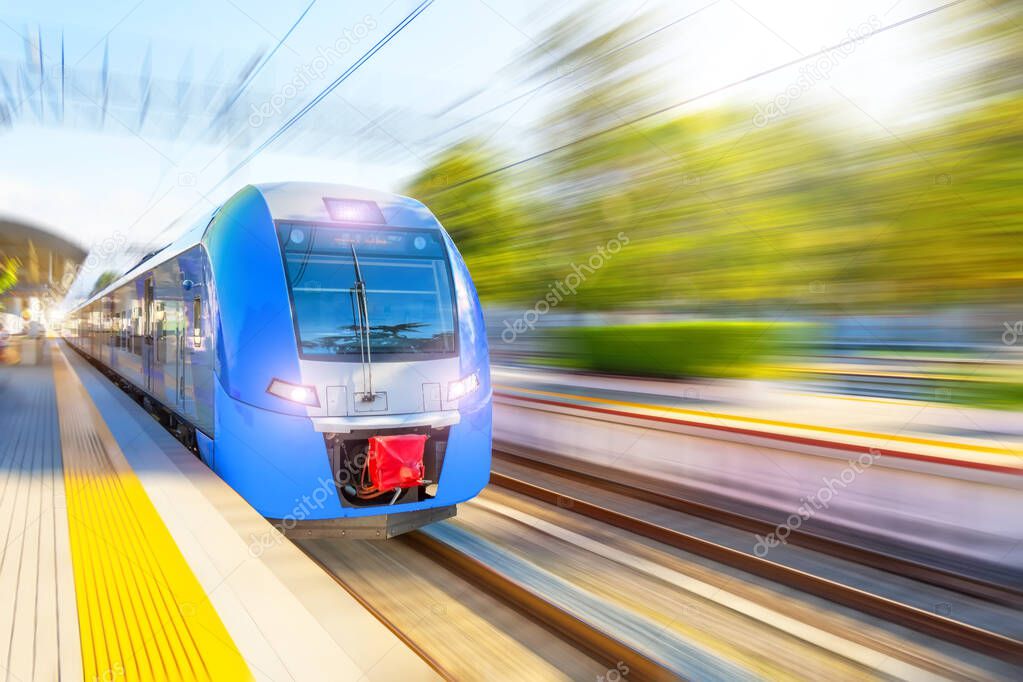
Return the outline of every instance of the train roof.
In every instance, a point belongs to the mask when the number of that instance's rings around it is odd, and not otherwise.
[[[263,196],[274,220],[288,220],[312,222],[333,222],[324,199],[371,201],[378,205],[388,225],[410,227],[433,226],[434,216],[420,201],[404,196],[350,185],[307,182],[284,182],[253,185]]]
[[[344,184],[305,182],[281,182],[248,185],[238,191],[252,187],[259,191],[266,202],[273,220],[312,222],[333,222],[324,199],[328,198],[349,200],[372,201],[378,205],[388,225],[400,225],[406,227],[433,227],[436,223],[432,213],[420,202],[406,196]],[[71,309],[76,310],[102,298],[143,273],[173,258],[200,243],[221,205],[201,217],[172,242],[150,253],[102,290]]]

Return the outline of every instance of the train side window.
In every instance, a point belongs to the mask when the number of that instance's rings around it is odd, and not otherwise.
[[[133,301],[132,310],[132,352],[137,355],[141,356],[143,341],[142,335],[144,334],[142,314],[141,307],[137,299]]]
[[[166,315],[165,303],[162,301],[155,301],[155,312],[153,316],[152,328],[154,362],[165,362],[166,349],[165,342],[167,334],[165,327]]]
[[[202,329],[202,306],[200,296],[195,296],[192,303],[192,316],[193,324],[192,335],[193,347],[200,348],[203,334]]]

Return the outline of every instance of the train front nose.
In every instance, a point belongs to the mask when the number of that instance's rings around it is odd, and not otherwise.
[[[459,399],[449,391],[449,385],[459,379],[459,359],[455,357],[437,360],[413,362],[374,362],[371,368],[360,362],[327,362],[305,361],[300,363],[303,383],[317,391],[319,405],[309,407],[309,415],[325,425],[331,419],[340,424],[358,421],[359,417],[371,417],[391,415],[411,415],[427,413],[436,417],[438,413],[451,412],[450,417],[457,417]]]
[[[322,398],[317,405],[307,408],[313,428],[323,436],[342,504],[354,508],[430,501],[439,495],[451,429],[461,422],[460,393],[448,391],[453,377],[457,377],[459,360],[455,357],[430,361],[374,363],[302,361],[301,368],[304,384]]]
[[[379,221],[354,227],[329,224],[281,223],[277,226],[290,298],[300,366],[301,388],[318,397],[305,405],[313,427],[325,439],[342,506],[355,509],[390,504],[440,504],[440,499],[467,499],[479,489],[467,493],[459,477],[452,475],[451,458],[467,396],[478,391],[480,367],[462,367],[466,360],[459,347],[459,324],[451,253],[442,230],[434,221],[428,228],[401,228],[384,225]],[[421,449],[390,448],[390,439],[402,436],[423,436]],[[397,477],[398,486],[381,473],[390,465],[413,472]]]
[[[216,378],[212,388],[217,432],[207,460],[222,477],[266,517],[311,522],[403,516],[410,512],[451,513],[455,504],[475,496],[488,480],[490,442],[489,382],[482,319],[467,270],[443,228],[422,204],[402,197],[381,197],[353,188],[288,183],[245,189],[218,211],[205,241],[216,282],[232,284],[210,289],[217,296],[215,336]],[[373,448],[394,458],[378,457],[373,477],[367,467]],[[395,448],[395,436],[424,436]]]

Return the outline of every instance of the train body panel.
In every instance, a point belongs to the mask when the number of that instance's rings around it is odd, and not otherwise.
[[[101,299],[86,307],[69,325],[73,329],[70,341],[100,363],[168,409],[180,415],[200,430],[213,433],[213,392],[214,373],[208,297],[201,288],[182,288],[182,278],[201,285],[208,267],[201,246],[195,246],[114,287]]]
[[[387,515],[450,506],[475,496],[489,479],[492,394],[483,315],[466,266],[448,235],[425,206],[408,198],[344,186],[285,183],[246,187],[167,248],[148,259],[71,313],[69,342],[195,431],[194,443],[203,460],[264,516],[293,522]],[[380,492],[367,485],[365,460],[369,438],[410,433],[425,434],[422,484]]]

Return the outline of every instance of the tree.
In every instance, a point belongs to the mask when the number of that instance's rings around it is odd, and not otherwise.
[[[91,297],[107,287],[119,277],[119,273],[112,271],[105,271],[99,275],[88,296]]]
[[[1023,14],[1020,4],[998,1],[992,7],[970,6],[978,21],[965,22],[946,47],[976,55],[977,70],[918,100],[927,126],[885,136],[873,128],[836,129],[837,108],[809,105],[757,126],[751,108],[678,109],[628,126],[622,122],[659,108],[639,67],[650,64],[652,42],[634,37],[643,29],[639,20],[604,31],[589,23],[592,14],[570,16],[541,38],[523,62],[530,79],[559,88],[560,98],[542,128],[547,152],[513,165],[472,138],[450,148],[416,178],[408,191],[426,200],[462,247],[484,301],[530,305],[621,232],[629,242],[558,305],[578,309],[652,308],[737,315],[786,311],[854,313],[968,304],[1015,305],[1023,291],[1023,174],[1018,160],[1023,156],[1023,80],[1019,77],[1023,54],[1009,18]]]
[[[429,167],[422,172],[409,184],[407,191],[410,195],[425,199],[466,257],[482,249],[492,248],[501,229],[499,222],[502,211],[497,178],[492,181],[486,178],[461,187],[451,187],[465,180],[481,174],[490,167],[492,155],[483,142],[471,138],[447,150]]]
[[[18,283],[18,271],[20,263],[17,259],[9,257],[0,262],[0,295],[11,289]]]

